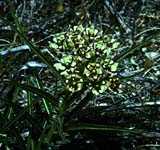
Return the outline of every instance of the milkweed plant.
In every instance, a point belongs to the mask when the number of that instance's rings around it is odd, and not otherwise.
[[[113,35],[109,34],[105,34],[104,32],[97,28],[92,24],[87,27],[80,25],[69,28],[68,31],[59,33],[53,35],[53,40],[49,42],[49,46],[54,56],[58,61],[53,65],[56,69],[64,79],[66,84],[66,88],[71,92],[80,91],[84,86],[91,89],[93,94],[96,95],[100,94],[111,88],[111,79],[114,78],[114,72],[116,72],[118,68],[118,63],[113,61],[113,57],[117,49],[120,45],[117,39],[113,38]]]

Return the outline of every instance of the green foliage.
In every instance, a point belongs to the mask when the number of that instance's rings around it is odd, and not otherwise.
[[[90,88],[95,95],[102,93],[110,88],[110,83],[109,79],[113,77],[113,72],[117,72],[118,64],[119,63],[113,62],[112,58],[120,44],[118,40],[114,39],[112,35],[108,34],[107,35],[97,28],[92,24],[87,27],[83,27],[82,25],[71,27],[67,32],[63,32],[53,35],[53,41],[49,41],[49,45],[53,52],[55,56],[59,61],[53,65],[60,73],[65,79],[66,87],[69,91],[73,92],[81,90],[83,86]],[[110,75],[109,74],[106,80],[102,80],[109,71]]]

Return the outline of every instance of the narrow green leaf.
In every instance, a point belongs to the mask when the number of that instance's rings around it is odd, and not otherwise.
[[[43,91],[45,90],[39,89],[37,88],[26,84],[22,84],[17,82],[12,81],[14,82],[10,82],[10,83],[15,85],[24,90],[26,90],[34,94],[36,94],[41,97],[44,98],[53,104],[54,107],[57,106],[58,102],[53,95],[49,94],[50,93]]]
[[[25,35],[23,29],[22,31],[22,27],[16,16],[12,16],[15,22],[16,22],[16,26],[14,25],[8,20],[7,19],[0,16],[0,19],[6,23],[11,26],[12,30],[14,30],[18,35],[26,44],[27,45],[28,45],[31,50],[40,58],[42,62],[46,64],[56,76],[58,78],[60,77],[58,73],[54,67],[53,66],[52,62],[50,62],[50,60],[40,51],[38,47],[37,47],[30,41],[29,41]]]
[[[116,132],[124,133],[122,132],[126,133],[135,134],[143,133],[143,130],[141,129],[137,129],[123,128],[115,126],[101,125],[89,123],[72,123],[70,124],[65,127],[65,131],[73,131],[71,132],[76,131],[91,131],[96,132],[94,131],[105,132],[115,132],[118,133]]]

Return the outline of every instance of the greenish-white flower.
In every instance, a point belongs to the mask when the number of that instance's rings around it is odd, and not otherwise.
[[[116,70],[117,72],[118,64],[119,63],[115,63],[111,65],[111,71],[115,72]]]
[[[58,49],[60,47],[55,43],[49,42],[49,47],[54,49]]]
[[[64,55],[60,61],[65,64],[67,65],[68,64],[72,62],[72,55],[65,55],[65,57]]]
[[[55,63],[54,66],[56,69],[57,70],[65,70],[67,68],[60,63]]]

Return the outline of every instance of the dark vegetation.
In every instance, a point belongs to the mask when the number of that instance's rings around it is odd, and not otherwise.
[[[160,49],[160,0],[50,0],[0,0],[0,149],[13,150],[47,150],[65,150],[69,149],[90,150],[160,150]]]

